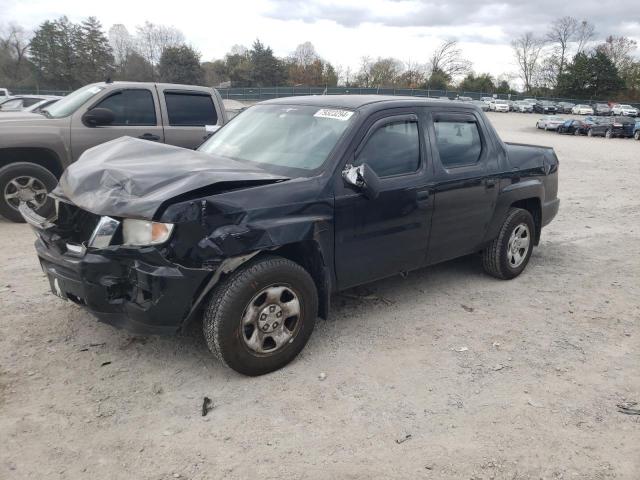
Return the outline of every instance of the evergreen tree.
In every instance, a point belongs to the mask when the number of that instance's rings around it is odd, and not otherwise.
[[[114,61],[112,49],[99,21],[94,17],[90,17],[79,26],[77,52],[79,60],[77,74],[83,84],[106,80],[114,70],[113,65]]]
[[[185,44],[180,46],[168,47],[163,50],[159,63],[159,73],[161,81],[165,82],[195,85],[203,83],[204,77],[204,73],[200,63],[200,55],[193,49]]]

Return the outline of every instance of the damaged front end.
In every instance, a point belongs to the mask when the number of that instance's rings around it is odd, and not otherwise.
[[[207,193],[214,194],[234,189],[280,181],[282,178],[241,166],[232,161],[217,161],[209,155],[183,149],[124,138],[95,147],[65,171],[58,187],[51,195],[56,201],[56,214],[50,219],[41,218],[26,204],[20,205],[20,212],[37,233],[36,248],[42,268],[49,280],[53,293],[86,308],[101,321],[138,333],[157,334],[174,333],[184,327],[198,309],[206,294],[224,273],[231,271],[255,253],[243,252],[234,255],[217,245],[213,254],[209,239],[213,221],[228,224],[233,218],[203,208],[198,201],[186,199]],[[182,203],[169,224],[153,220],[177,201]]]
[[[121,244],[123,233],[123,219],[95,215],[70,204],[59,202],[57,210],[57,218],[48,220],[40,218],[24,204],[19,208],[26,220],[33,226],[37,236],[35,245],[43,271],[47,276],[53,293],[86,308],[101,321],[139,334],[166,334],[178,331],[194,309],[198,291],[215,272],[215,265],[209,265],[205,268],[188,268],[169,260],[170,242],[164,245],[132,246]]]

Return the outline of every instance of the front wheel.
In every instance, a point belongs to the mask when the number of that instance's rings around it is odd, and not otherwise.
[[[590,128],[587,132],[587,136],[589,137],[593,137],[593,133],[591,129]]]
[[[639,130],[635,132],[634,135],[635,140],[640,140],[640,130]]]
[[[511,279],[522,273],[528,263],[532,252],[535,235],[535,226],[532,215],[526,210],[517,208],[510,208],[498,235],[482,253],[482,261],[484,270],[489,274],[499,279]]]
[[[607,130],[605,133],[605,138],[610,139],[611,139],[613,135],[611,130]]]
[[[213,290],[204,314],[203,325],[204,336],[210,351],[226,365],[239,373],[251,376],[266,374],[283,367],[293,360],[306,344],[313,330],[318,310],[318,297],[316,287],[309,273],[298,264],[282,257],[264,256],[250,261],[233,272]]]
[[[46,195],[57,186],[57,179],[50,171],[39,165],[27,162],[16,162],[8,165],[0,169],[0,215],[11,221],[20,223],[25,221],[18,210],[20,202],[25,202],[41,216],[48,217],[54,212],[54,201]]]
[[[580,134],[580,133],[579,129],[575,129],[573,133],[574,133],[575,136],[579,136]]]

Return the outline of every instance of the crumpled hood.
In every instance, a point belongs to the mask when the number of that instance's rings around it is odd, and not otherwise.
[[[99,215],[147,219],[151,220],[161,205],[175,197],[201,188],[223,183],[232,188],[234,183],[250,186],[281,181],[287,179],[246,164],[225,158],[216,157],[205,153],[129,137],[122,137],[89,149],[74,163],[65,170],[56,189],[51,193],[52,197],[72,203],[83,209]]]

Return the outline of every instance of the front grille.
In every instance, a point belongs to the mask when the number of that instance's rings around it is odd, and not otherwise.
[[[58,235],[66,242],[81,245],[88,242],[100,219],[100,216],[81,209],[74,205],[60,202],[58,209],[58,217],[56,221]]]

